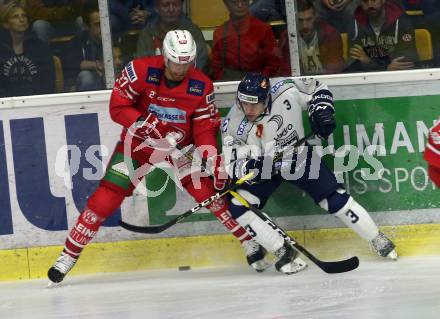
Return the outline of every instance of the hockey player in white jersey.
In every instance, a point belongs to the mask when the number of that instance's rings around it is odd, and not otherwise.
[[[255,176],[248,184],[241,186],[238,191],[249,203],[262,208],[269,197],[283,180],[298,187],[307,193],[322,208],[339,219],[369,243],[372,250],[380,256],[397,259],[395,246],[379,229],[365,209],[338,184],[334,173],[321,161],[321,157],[307,143],[295,152],[286,152],[279,161],[273,161],[275,154],[279,154],[304,136],[304,129],[301,111],[307,110],[313,133],[323,139],[327,139],[336,127],[334,116],[333,96],[326,85],[314,79],[297,80],[286,78],[269,79],[260,73],[249,73],[243,78],[238,87],[236,103],[222,122],[222,134],[225,158],[229,174],[235,178],[239,178],[254,169]],[[254,238],[262,247],[255,254],[255,263],[250,265],[261,272],[266,250],[274,254],[276,258],[275,266],[278,271],[289,274],[303,270],[308,265],[298,257],[298,253],[272,228],[233,197],[230,207],[231,214]]]

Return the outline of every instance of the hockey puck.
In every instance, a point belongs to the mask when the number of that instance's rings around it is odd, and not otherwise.
[[[180,271],[187,271],[191,269],[191,267],[189,266],[179,266],[178,269]]]

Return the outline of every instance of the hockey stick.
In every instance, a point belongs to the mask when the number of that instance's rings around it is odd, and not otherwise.
[[[254,206],[248,203],[247,200],[238,193],[234,191],[230,191],[231,195],[241,202],[244,206],[251,210],[260,218],[265,222],[272,228],[278,232],[285,240],[313,262],[326,273],[338,273],[347,272],[356,269],[359,265],[359,259],[355,256],[345,260],[329,262],[322,261],[318,259],[313,255],[305,248],[299,244],[283,230],[278,226],[260,210]]]
[[[162,232],[198,211],[202,208],[208,206],[216,200],[224,196],[235,189],[246,181],[252,178],[254,174],[253,173],[249,173],[237,181],[232,185],[226,189],[221,192],[219,192],[203,201],[184,213],[180,215],[166,223],[161,225],[151,226],[138,226],[127,223],[121,220],[119,221],[119,225],[125,229],[135,232],[142,233],[146,233],[153,234]]]
[[[225,190],[220,193],[217,193],[189,210],[166,223],[161,225],[147,226],[139,226],[130,224],[120,220],[119,225],[125,229],[135,232],[142,233],[147,233],[154,234],[162,232],[185,219],[201,209],[209,205],[216,200],[224,196],[231,191],[237,188],[237,187],[253,177],[253,173],[249,173],[242,178],[238,180],[231,186]],[[278,160],[282,157],[284,153],[288,153],[294,150],[312,136],[315,134],[309,133],[291,146],[289,146],[286,150],[274,157],[274,161]],[[185,157],[192,161],[194,157],[190,154],[184,153]],[[181,151],[182,147],[176,143],[174,147]]]

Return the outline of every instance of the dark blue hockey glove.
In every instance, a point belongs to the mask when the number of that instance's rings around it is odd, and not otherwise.
[[[333,111],[330,109],[323,110],[317,111],[310,116],[311,125],[312,131],[322,139],[327,139],[336,128],[336,122],[334,118]]]
[[[309,108],[309,117],[311,125],[312,131],[322,139],[327,139],[336,128],[336,122],[334,116],[333,97],[330,91],[326,90],[320,90],[314,95]]]
[[[255,173],[254,174],[253,178],[245,182],[251,184],[259,183],[263,180],[270,179],[272,174],[273,166],[272,158],[267,156],[261,156],[256,159],[251,159],[247,160],[241,159],[242,160],[237,160],[234,171],[234,177],[236,181],[251,172]]]

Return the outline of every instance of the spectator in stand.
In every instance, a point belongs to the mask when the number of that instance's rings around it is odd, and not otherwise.
[[[72,39],[70,43],[68,52],[65,61],[68,61],[66,69],[66,77],[71,80],[66,80],[68,88],[75,84],[75,91],[88,91],[104,89],[105,88],[102,44],[100,22],[99,10],[96,6],[85,7],[83,14],[83,20],[88,29],[79,34]],[[71,83],[74,78],[75,83]]]
[[[51,38],[60,36],[71,35],[81,31],[82,23],[80,16],[85,3],[93,0],[27,0],[27,11],[32,22],[32,29],[42,41],[48,43]],[[96,0],[92,2],[97,2]]]
[[[113,51],[113,56],[114,72],[116,77],[120,77],[119,76],[125,64],[123,60],[122,48],[121,50],[121,48],[117,46],[113,46],[112,53]]]
[[[274,76],[278,74],[280,62],[276,40],[270,25],[251,15],[249,11],[249,0],[223,0],[230,14],[230,19],[220,26],[215,29],[213,39],[212,59],[211,63],[212,79],[226,81],[235,80],[240,80],[246,73],[251,71],[260,72],[267,76]]]
[[[285,20],[286,13],[285,10],[285,0],[257,0],[252,3],[249,9],[251,14],[252,15],[263,21],[268,22],[276,20]]]
[[[415,34],[411,22],[408,17],[400,6],[394,2],[383,0],[362,0],[360,6],[356,9],[355,16],[355,28],[356,32],[349,51],[350,56],[347,71],[381,71],[404,70],[413,69],[418,59],[415,44]]]
[[[154,0],[109,0],[109,6],[110,20],[112,33],[114,36],[131,29],[140,29],[144,27],[147,20],[154,12],[154,6],[153,4]]]
[[[436,0],[395,0],[397,1],[401,1],[403,6],[405,10],[420,10],[423,12],[422,21],[422,26],[428,29],[431,33],[432,41],[434,52],[434,62],[437,67],[440,66],[440,1]]]
[[[297,0],[299,40],[299,48],[301,68],[301,75],[333,74],[342,72],[345,66],[343,57],[341,37],[337,30],[329,24],[318,17],[312,1],[308,0]],[[281,34],[279,43],[281,55],[281,65],[280,72],[282,76],[291,76],[289,41],[288,43],[287,29]]]
[[[137,57],[161,55],[163,39],[166,33],[171,30],[186,30],[190,32],[196,42],[197,50],[196,67],[201,70],[206,74],[208,72],[209,64],[208,51],[205,39],[199,27],[183,14],[183,0],[154,0],[154,7],[158,16],[148,20],[147,24],[140,34],[138,40],[136,53]]]
[[[337,29],[339,33],[347,33],[349,38],[352,38],[354,34],[354,12],[360,3],[360,0],[315,0],[315,6],[317,14],[320,18],[330,24]]]
[[[55,74],[52,55],[48,46],[37,38],[29,29],[29,24],[25,9],[13,1],[0,6],[0,21],[2,28],[0,28],[0,97],[19,96],[54,93],[55,89]]]

